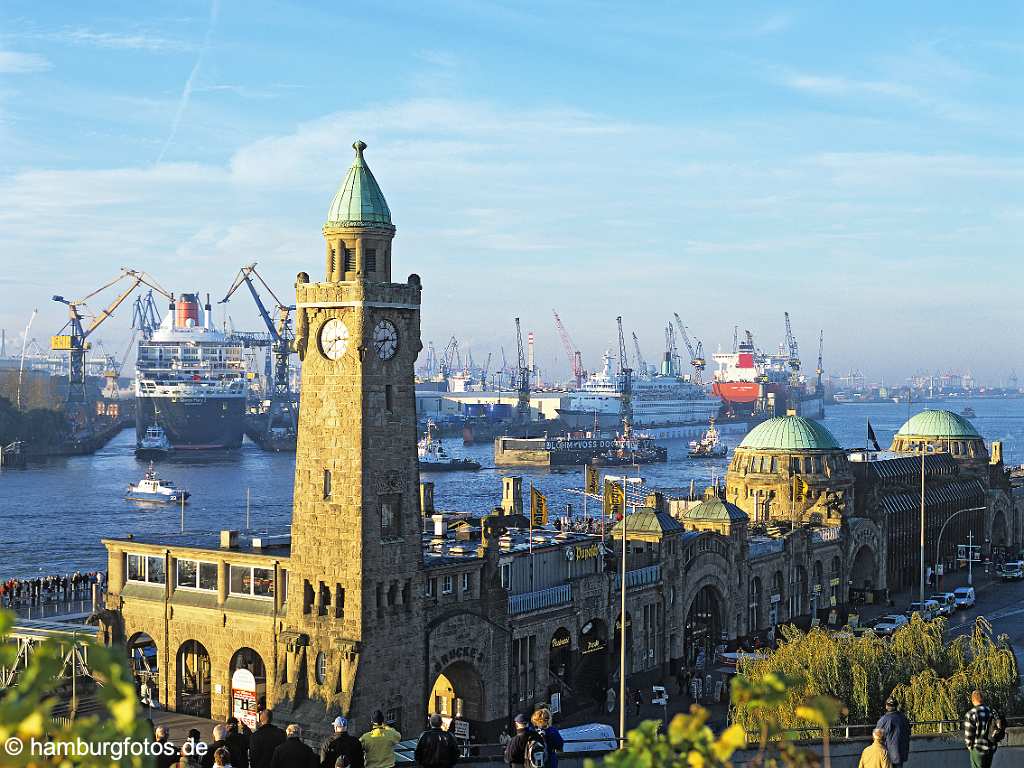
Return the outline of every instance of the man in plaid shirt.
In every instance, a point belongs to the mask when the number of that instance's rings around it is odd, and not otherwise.
[[[989,724],[993,716],[993,711],[983,703],[983,696],[980,691],[976,690],[971,693],[972,708],[966,712],[964,723],[964,740],[970,756],[970,762],[971,768],[989,768],[992,764],[997,745],[987,738]]]

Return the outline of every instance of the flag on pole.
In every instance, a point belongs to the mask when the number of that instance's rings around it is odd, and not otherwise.
[[[625,507],[625,500],[622,486],[610,480],[605,479],[603,500],[605,517],[616,518],[624,517]]]
[[[867,433],[868,441],[872,444],[875,451],[881,451],[881,449],[875,433],[872,426],[868,419],[867,426]]]
[[[802,501],[808,498],[809,485],[798,476],[794,476],[794,500],[798,501]]]
[[[536,526],[538,527],[547,525],[548,521],[548,507],[546,498],[542,492],[531,486],[531,527]]]
[[[585,466],[585,493],[595,496],[600,494],[599,474],[597,468],[589,464]]]

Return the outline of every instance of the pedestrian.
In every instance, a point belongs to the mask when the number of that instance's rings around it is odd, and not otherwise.
[[[634,697],[635,717],[639,717],[641,712],[641,706],[643,702],[641,690],[639,688],[634,691]]]
[[[431,715],[428,721],[429,727],[419,737],[415,751],[415,762],[424,768],[452,768],[458,761],[460,754],[460,748],[458,742],[452,734],[442,729],[443,720],[441,715],[436,713]]]
[[[550,768],[558,768],[558,757],[557,752],[564,748],[564,740],[559,731],[552,723],[552,716],[550,710],[545,707],[541,707],[534,712],[531,718],[531,723],[538,734],[545,742],[546,765]]]
[[[517,714],[514,721],[516,733],[506,746],[504,754],[504,762],[512,768],[524,768],[527,756],[527,748],[533,736],[530,731],[527,717],[522,714]]]
[[[181,747],[179,761],[175,764],[177,768],[201,768],[200,760],[196,752],[196,741],[186,740]]]
[[[201,759],[201,765],[205,768],[211,768],[214,764],[214,755],[217,750],[222,747],[227,748],[226,738],[228,734],[227,726],[220,723],[214,726],[212,733],[213,742]]]
[[[232,763],[231,758],[231,753],[226,747],[221,747],[216,750],[213,755],[213,765],[218,768],[235,768]]]
[[[499,734],[498,740],[500,745],[504,747],[508,744],[512,737],[507,724],[503,728]]]
[[[285,731],[286,739],[274,751],[270,764],[271,768],[319,768],[319,762],[314,751],[301,740],[302,729],[298,724],[293,723],[288,725]]]
[[[879,728],[875,728],[872,733],[873,740],[871,745],[864,749],[862,753],[858,764],[858,768],[891,768],[892,764],[886,751],[884,743],[885,737],[885,732]]]
[[[156,756],[155,763],[157,768],[171,768],[177,764],[179,760],[179,752],[169,740],[170,732],[166,726],[160,725],[155,729],[154,738],[155,743],[160,745],[160,752]]]
[[[392,768],[395,764],[394,747],[401,739],[401,734],[393,728],[385,724],[383,713],[379,709],[374,713],[371,723],[371,729],[362,735],[359,739],[364,749],[365,755],[365,768]]]
[[[276,748],[284,742],[286,738],[285,731],[272,724],[272,712],[269,708],[259,712],[257,727],[250,738],[249,757],[251,768],[270,768],[273,755]]]
[[[911,726],[909,721],[905,715],[899,711],[898,703],[891,695],[885,703],[886,714],[882,716],[876,724],[876,728],[881,729],[885,735],[884,743],[890,761],[894,768],[898,768],[906,762],[909,755]]]
[[[342,716],[337,716],[332,724],[334,733],[323,742],[320,749],[320,762],[321,768],[334,768],[340,758],[345,757],[348,768],[364,768],[364,751],[361,742],[356,738],[348,733],[348,719]]]
[[[1005,723],[1002,715],[984,704],[984,696],[978,689],[971,693],[972,708],[965,713],[964,726],[964,741],[969,752],[971,768],[990,768],[999,742],[1005,735]]]
[[[231,761],[233,768],[249,768],[249,758],[248,758],[250,738],[248,734],[240,731],[239,720],[233,716],[227,720],[227,726],[228,732],[225,738],[227,748],[231,753]]]

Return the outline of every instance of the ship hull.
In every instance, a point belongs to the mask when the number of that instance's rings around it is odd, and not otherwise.
[[[723,400],[733,403],[750,403],[758,399],[760,387],[756,382],[716,382],[713,383],[713,393]]]
[[[141,442],[147,428],[153,424],[158,424],[164,430],[174,450],[203,450],[232,449],[240,447],[245,427],[245,397],[159,398],[142,396],[137,398],[136,419],[137,442]]]

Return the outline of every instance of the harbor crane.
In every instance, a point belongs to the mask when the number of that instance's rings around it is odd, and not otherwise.
[[[694,369],[692,377],[692,382],[698,386],[703,386],[703,373],[706,367],[706,360],[704,354],[702,341],[698,339],[694,345],[678,313],[673,314],[681,336],[689,354],[690,358],[690,363]],[[736,345],[734,339],[734,349]]]
[[[71,301],[57,294],[52,297],[54,301],[68,306],[69,320],[51,340],[51,350],[69,352],[67,403],[70,416],[78,416],[71,411],[80,411],[86,403],[85,382],[85,354],[92,347],[88,339],[92,334],[124,301],[140,284],[145,284],[173,302],[173,295],[166,291],[152,278],[144,272],[122,268],[119,275],[80,299]],[[130,284],[115,299],[95,316],[87,327],[83,324],[83,310],[88,300],[125,279]]]
[[[672,376],[679,376],[681,369],[680,359],[677,346],[674,327],[669,322],[665,327],[665,345],[664,362],[662,374]]]
[[[573,342],[559,316],[556,310],[552,310],[556,326],[564,349],[568,358],[577,389],[580,389],[583,381],[587,375],[587,371],[583,368],[581,354],[579,350]]]
[[[822,383],[823,367],[822,363],[823,345],[823,328],[819,332],[819,342],[817,362],[816,370],[815,370],[817,378],[817,392],[822,392]]]
[[[786,345],[788,353],[788,364],[791,371],[790,378],[791,382],[795,387],[799,382],[800,361],[797,341],[792,331],[789,313],[788,311],[784,313],[786,338]]]
[[[443,350],[440,362],[440,373],[445,380],[457,369],[461,369],[461,357],[459,351],[457,338],[453,335]]]
[[[636,332],[634,331],[632,335],[636,356],[638,368],[642,375],[646,376],[649,371],[648,365],[644,358]]]
[[[424,368],[425,376],[428,378],[433,377],[437,372],[437,359],[433,341],[428,342]]]
[[[526,359],[520,324],[520,318],[516,316],[515,321],[517,348],[517,371],[516,380],[517,394],[516,421],[522,424],[530,422],[530,380],[531,372]]]
[[[269,433],[276,422],[283,422],[293,435],[297,429],[297,415],[295,399],[290,387],[289,374],[289,363],[293,338],[290,314],[296,307],[283,304],[256,269],[256,262],[242,267],[225,296],[218,304],[227,303],[244,282],[252,296],[269,335],[274,360],[272,382],[269,388],[270,409],[265,431]],[[254,281],[254,276],[275,302],[276,323],[262,301]]]
[[[629,365],[622,323],[622,317],[618,316],[616,320],[618,328],[620,379],[620,402],[623,434],[627,439],[631,436],[632,420],[632,370]]]

